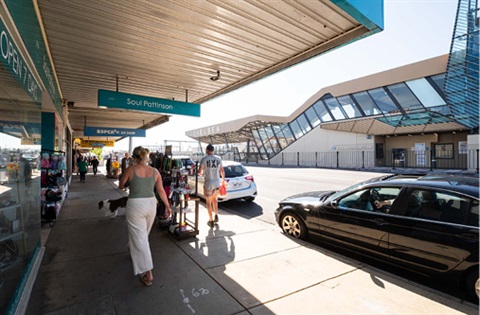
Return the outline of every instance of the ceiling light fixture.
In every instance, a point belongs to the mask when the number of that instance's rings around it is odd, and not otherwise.
[[[220,78],[220,70],[217,70],[216,74],[217,72],[216,76],[214,76],[210,77],[210,80],[215,81],[219,80]]]

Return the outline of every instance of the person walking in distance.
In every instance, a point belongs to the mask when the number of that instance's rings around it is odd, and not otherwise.
[[[91,161],[93,172],[95,176],[98,170],[99,160],[95,157],[97,156],[93,156],[92,160]]]
[[[207,155],[200,160],[199,175],[203,174],[205,179],[204,184],[204,195],[206,199],[207,210],[209,216],[209,220],[207,224],[211,227],[213,227],[215,223],[219,221],[218,214],[218,195],[220,186],[224,184],[225,178],[225,172],[222,165],[222,159],[218,156],[214,155],[214,148],[211,144],[207,144],[206,151]]]
[[[153,279],[153,262],[148,237],[155,220],[157,204],[157,200],[154,193],[155,187],[160,198],[165,205],[165,214],[170,217],[171,211],[169,202],[162,183],[162,178],[158,170],[147,165],[149,150],[139,146],[134,149],[133,154],[133,161],[127,169],[119,182],[119,188],[124,190],[126,182],[129,182],[129,194],[125,213],[128,229],[130,254],[132,259],[134,275],[140,275],[140,279],[145,286],[151,286]]]
[[[78,163],[78,167],[80,175],[80,182],[85,183],[86,175],[88,168],[88,164],[85,157],[82,156],[80,162]]]
[[[79,152],[76,159],[77,175],[79,175],[79,164],[83,157]]]
[[[124,157],[121,161],[121,174],[124,174],[129,165],[132,164],[132,158],[131,158],[129,153],[127,152]]]

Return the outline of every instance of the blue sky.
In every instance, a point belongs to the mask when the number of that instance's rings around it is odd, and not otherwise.
[[[171,116],[169,123],[147,130],[147,138],[133,138],[133,145],[161,145],[167,140],[194,141],[185,135],[185,131],[191,130],[258,114],[282,116],[289,116],[310,97],[322,88],[407,64],[449,53],[458,0],[384,0],[385,28],[382,32],[321,55],[232,92],[207,102],[201,105],[201,117]],[[115,148],[128,149],[128,140],[123,140],[116,144]]]

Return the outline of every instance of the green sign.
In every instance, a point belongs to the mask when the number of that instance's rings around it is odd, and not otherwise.
[[[62,102],[51,63],[47,53],[46,45],[43,39],[42,32],[40,27],[32,0],[5,0],[5,2],[16,26],[39,74],[60,116],[63,117],[63,113]]]
[[[104,90],[98,90],[98,106],[102,106],[110,108],[114,108],[152,112],[171,114],[175,114],[200,117],[200,104],[191,103],[151,97]]]
[[[32,73],[31,69],[29,69],[25,61],[20,53],[17,45],[13,40],[5,25],[0,18],[0,57],[1,61],[4,65],[13,75],[22,86],[25,89],[36,104],[41,104],[42,94],[38,83]]]

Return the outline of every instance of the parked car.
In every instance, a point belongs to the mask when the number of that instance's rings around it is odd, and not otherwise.
[[[257,195],[257,187],[253,175],[249,173],[247,169],[240,163],[232,161],[222,161],[222,165],[225,171],[225,180],[227,183],[226,195],[219,195],[218,200],[220,202],[236,199],[243,199],[250,202],[254,201],[254,200]],[[203,194],[204,176],[198,176],[198,190],[197,195],[200,197],[205,198]],[[195,184],[196,176],[189,176],[189,185],[192,190],[195,190]]]
[[[310,236],[319,238],[324,241],[403,267],[425,274],[454,282],[461,288],[466,290],[470,297],[478,301],[480,284],[479,279],[479,179],[474,177],[439,175],[416,176],[402,175],[390,175],[362,182],[340,191],[310,192],[289,197],[281,201],[275,213],[276,219],[284,233],[296,238],[304,239]]]
[[[196,166],[196,163],[188,156],[173,156],[173,159],[176,160],[180,160],[184,168],[190,172],[192,169],[194,170]]]

